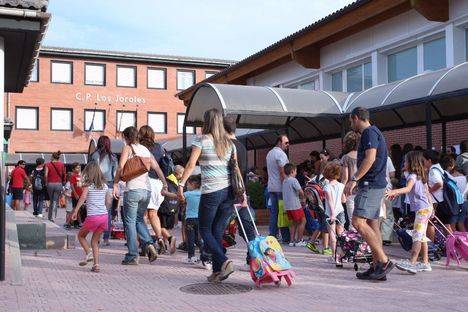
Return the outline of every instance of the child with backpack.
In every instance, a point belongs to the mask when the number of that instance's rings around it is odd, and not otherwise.
[[[340,235],[344,231],[345,217],[343,203],[347,202],[344,193],[344,184],[337,181],[341,176],[341,166],[336,162],[329,162],[325,167],[323,171],[323,176],[330,182],[324,186],[325,200],[325,213],[327,217],[327,226],[330,239],[330,245],[332,253],[329,262],[335,264],[336,254],[337,235]]]
[[[81,266],[86,266],[88,262],[93,261],[92,272],[99,272],[99,243],[102,232],[108,229],[108,210],[112,203],[112,194],[107,185],[99,166],[96,162],[92,161],[85,168],[83,172],[83,184],[82,193],[75,208],[72,213],[72,219],[76,221],[78,212],[86,200],[87,216],[78,234],[78,239],[85,252],[85,258],[78,264]],[[87,235],[92,231],[91,249],[87,241]]]
[[[33,195],[33,215],[39,218],[43,217],[42,213],[44,204],[46,191],[44,174],[45,174],[44,166],[45,160],[42,158],[36,158],[36,167],[33,171],[31,176]]]
[[[404,169],[407,183],[406,187],[386,191],[386,197],[392,199],[400,195],[407,194],[410,204],[411,211],[415,212],[415,219],[412,234],[412,238],[413,242],[411,252],[411,258],[407,261],[401,261],[396,263],[397,268],[412,274],[419,272],[426,272],[433,271],[429,262],[428,249],[428,239],[426,236],[426,232],[429,220],[432,214],[433,210],[431,199],[427,183],[428,177],[426,172],[424,158],[421,152],[413,151],[406,154],[405,159],[405,167]],[[418,262],[418,258],[421,253],[423,262]]]
[[[297,168],[293,163],[289,163],[284,166],[284,169],[286,176],[285,180],[283,181],[282,190],[284,204],[284,208],[289,218],[293,222],[290,226],[291,241],[288,246],[295,247],[293,246],[303,247],[307,245],[303,240],[303,236],[305,228],[306,220],[303,208],[305,201],[304,193],[296,177],[297,172]]]

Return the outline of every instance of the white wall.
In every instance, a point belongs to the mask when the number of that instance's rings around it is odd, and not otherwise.
[[[386,55],[396,50],[422,43],[425,39],[442,34],[446,35],[447,57],[447,66],[451,66],[465,61],[464,26],[468,25],[468,0],[450,0],[450,19],[447,23],[432,22],[427,20],[417,12],[412,10],[322,48],[321,53],[321,66],[320,70],[307,69],[294,62],[289,62],[247,80],[247,84],[252,85],[271,86],[289,84],[309,77],[320,76],[321,85],[328,89],[330,85],[330,72],[348,67],[366,60],[378,60],[378,64],[373,64],[373,84],[386,83]]]

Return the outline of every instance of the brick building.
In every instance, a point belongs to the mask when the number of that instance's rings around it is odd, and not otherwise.
[[[214,74],[232,64],[232,61],[223,60],[130,53],[62,48],[43,47],[32,73],[30,82],[22,94],[5,94],[5,116],[14,122],[14,127],[8,148],[11,160],[24,159],[33,161],[38,154],[45,154],[59,150],[65,153],[86,153],[90,140],[104,134],[114,138],[119,138],[120,132],[129,125],[141,126],[147,124],[153,127],[159,140],[165,140],[176,137],[182,132],[185,108],[182,101],[173,96],[178,92]]]

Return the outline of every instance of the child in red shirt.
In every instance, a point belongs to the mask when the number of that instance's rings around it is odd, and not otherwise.
[[[80,197],[82,193],[82,183],[81,168],[80,164],[76,163],[72,163],[72,173],[70,178],[70,182],[72,194],[72,201],[73,207],[77,207],[76,206]],[[80,211],[84,209],[80,209],[79,217],[81,217],[75,222],[74,226],[75,228],[79,228],[79,224],[80,224],[85,221],[84,220],[85,216],[83,216],[82,212]]]

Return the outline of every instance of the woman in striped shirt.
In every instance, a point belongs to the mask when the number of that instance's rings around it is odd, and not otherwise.
[[[85,167],[83,174],[83,191],[77,204],[72,213],[72,219],[76,220],[78,211],[86,200],[87,216],[81,229],[78,234],[78,239],[85,252],[85,259],[78,264],[83,267],[89,262],[93,261],[93,265],[91,271],[95,272],[99,272],[99,242],[102,232],[108,230],[108,209],[112,203],[112,195],[107,185],[99,166],[98,162],[92,161]],[[93,233],[91,240],[91,249],[87,241],[87,236],[89,232]]]

